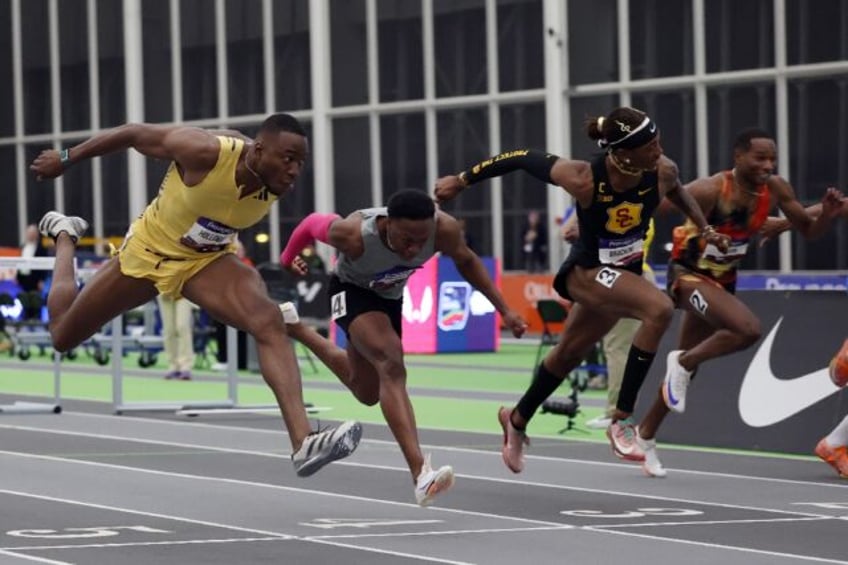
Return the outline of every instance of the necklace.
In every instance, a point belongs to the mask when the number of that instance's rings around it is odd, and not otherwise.
[[[612,163],[617,170],[621,173],[625,175],[639,177],[637,176],[641,176],[643,171],[639,169],[629,167],[620,162],[615,155],[611,151],[608,154]]]
[[[740,190],[750,195],[759,196],[760,194],[759,190],[752,190],[742,185],[738,178],[737,173],[734,167],[731,172],[734,183]]]
[[[389,236],[389,231],[387,225],[385,234],[386,242],[387,247],[393,252],[395,252],[395,249],[391,243]]]
[[[248,160],[248,155],[245,155],[244,164],[250,173],[254,175],[254,177],[261,182],[264,187],[266,184],[260,175],[249,165]],[[252,150],[252,146],[251,144],[251,148]]]
[[[245,159],[244,163],[249,172],[251,173],[261,182],[262,180],[259,174],[251,168],[247,161],[247,159]]]

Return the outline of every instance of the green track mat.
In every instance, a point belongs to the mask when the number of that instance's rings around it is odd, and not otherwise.
[[[477,398],[479,393],[494,392],[511,394],[513,403],[522,395],[529,381],[536,352],[536,346],[505,344],[499,353],[478,353],[407,356],[409,387],[416,389],[413,400],[418,425],[423,428],[483,432],[499,432],[496,414],[501,402]],[[143,402],[223,400],[227,398],[227,386],[219,373],[196,369],[194,381],[166,381],[160,377],[167,371],[160,356],[157,363],[143,371],[150,376],[123,376],[123,403]],[[316,359],[316,371],[302,356],[301,361],[305,400],[313,405],[328,408],[321,416],[336,420],[354,418],[364,422],[381,424],[385,421],[379,408],[360,405],[346,389],[328,390],[326,386],[312,386],[316,383],[338,383],[337,378]],[[111,403],[112,399],[111,375],[105,372],[109,366],[99,366],[83,352],[77,359],[62,361],[61,398]],[[14,358],[0,361],[0,394],[50,397],[53,393],[53,372],[32,367],[50,362],[50,357],[35,354],[26,362]],[[259,375],[244,371],[239,374],[238,403],[248,405],[275,403],[272,394]],[[566,425],[565,416],[539,415],[533,421],[533,434],[606,441],[602,431],[590,430],[570,431],[563,436],[556,433]],[[601,412],[599,408],[584,407],[574,422],[578,427]],[[138,371],[137,356],[129,353],[122,363],[126,370]],[[581,397],[603,398],[605,393],[586,391]],[[216,377],[213,382],[202,377]]]
[[[412,399],[419,428],[488,433],[501,433],[495,416],[502,402],[479,398],[481,393],[493,392],[511,394],[508,404],[518,400],[528,386],[536,353],[536,345],[504,344],[500,352],[427,355],[407,355],[408,386],[415,390]],[[217,401],[227,399],[227,386],[220,373],[198,369],[193,381],[165,381],[162,377],[166,371],[161,354],[156,364],[144,370],[142,376],[123,376],[124,403],[149,402]],[[314,372],[310,363],[301,357],[305,401],[327,410],[318,413],[318,417],[334,420],[356,419],[364,423],[385,424],[380,406],[370,407],[359,404],[345,388],[329,389],[325,383],[337,383],[337,378],[316,359]],[[0,394],[53,398],[53,369],[37,369],[52,360],[35,352],[27,362],[13,357],[0,357]],[[107,367],[99,366],[83,352],[77,359],[62,361],[61,398],[112,403],[111,376]],[[607,443],[604,431],[587,429],[584,424],[601,413],[603,409],[583,405],[574,421],[575,429],[560,433],[567,423],[565,416],[538,413],[533,420],[530,434],[535,440],[540,438]],[[239,376],[238,403],[242,405],[274,405],[273,396],[258,374],[242,371]],[[695,447],[687,446],[692,449],[808,459],[812,457]],[[600,406],[607,395],[605,391],[585,391],[579,394],[581,399],[595,399]],[[125,369],[138,373],[137,354],[130,353],[123,360]],[[566,386],[557,393],[557,397],[570,392]],[[274,412],[265,417],[278,418]],[[663,450],[676,447],[665,444]]]

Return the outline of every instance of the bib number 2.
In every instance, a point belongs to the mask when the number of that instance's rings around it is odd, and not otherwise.
[[[611,289],[617,280],[621,275],[621,271],[607,267],[602,267],[595,276],[595,281],[607,288]]]

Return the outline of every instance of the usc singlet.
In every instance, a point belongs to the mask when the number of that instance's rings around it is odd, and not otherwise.
[[[611,186],[605,163],[605,154],[594,159],[591,163],[594,187],[592,205],[587,208],[577,207],[580,236],[572,248],[566,264],[575,264],[585,268],[592,268],[602,265],[625,269],[638,274],[642,273],[646,234],[649,229],[651,218],[660,201],[657,171],[644,172],[638,185],[624,192],[616,192]]]

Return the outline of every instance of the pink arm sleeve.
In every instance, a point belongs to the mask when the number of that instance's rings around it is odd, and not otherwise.
[[[316,240],[326,243],[328,243],[328,232],[331,225],[335,220],[342,218],[337,214],[330,214],[312,213],[299,223],[292,233],[285,248],[280,256],[280,262],[284,267],[288,267],[304,248]]]

